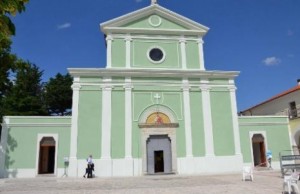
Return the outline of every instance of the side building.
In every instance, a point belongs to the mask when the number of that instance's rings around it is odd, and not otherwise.
[[[265,101],[258,104],[252,107],[247,109],[240,112],[241,115],[249,116],[266,115],[270,115],[287,116],[289,119],[289,130],[291,142],[292,147],[295,154],[299,154],[300,144],[300,80],[297,80],[297,85],[278,94]]]
[[[59,176],[81,177],[86,167],[86,159],[88,155],[93,154],[95,166],[95,175],[99,177],[122,176],[141,176],[147,174],[198,174],[240,172],[243,165],[254,165],[256,160],[263,161],[264,150],[271,146],[275,156],[283,149],[289,149],[288,121],[287,117],[246,117],[238,118],[237,112],[235,79],[239,73],[235,71],[211,71],[205,69],[203,47],[203,38],[208,31],[207,27],[153,3],[149,6],[101,24],[101,30],[105,34],[107,49],[107,68],[68,68],[69,72],[73,77],[73,104],[71,117],[4,117],[0,157],[0,177],[32,177],[42,174],[52,174]],[[278,158],[274,157],[274,167],[279,169]],[[283,141],[280,145],[275,144],[280,136]]]

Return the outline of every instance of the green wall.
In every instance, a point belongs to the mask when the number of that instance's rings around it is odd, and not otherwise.
[[[23,122],[17,122],[25,126],[13,126],[9,128],[7,140],[6,159],[5,167],[8,169],[21,168],[36,168],[36,154],[40,152],[37,147],[38,142],[38,134],[58,134],[58,147],[56,148],[57,154],[57,168],[63,168],[64,166],[63,157],[69,156],[70,148],[70,127],[66,127],[64,123],[61,127],[56,125],[58,119],[47,119],[49,125],[52,123],[57,126],[46,126],[46,124],[42,122],[39,122],[39,119],[28,119],[27,117],[27,122],[23,119]],[[33,123],[38,123],[42,126],[34,127],[35,126],[28,127],[24,127],[27,125]],[[70,123],[70,118],[68,122],[70,126]],[[19,119],[14,119],[15,121]]]
[[[101,152],[101,135],[102,103],[102,92],[99,86],[93,86],[93,90],[87,90],[88,87],[83,86],[81,90],[80,89],[79,102],[78,125],[78,144],[77,155],[78,159],[82,159],[86,158],[89,154],[93,154],[93,158],[100,158]]]
[[[112,92],[112,114],[111,135],[111,154],[112,158],[124,158],[125,156],[125,94],[122,87],[114,88]]]
[[[252,143],[250,139],[250,132],[254,132],[258,134],[261,132],[266,132],[266,139],[267,147],[272,150],[272,154],[273,156],[272,161],[279,161],[279,152],[286,150],[291,150],[291,143],[289,138],[288,125],[288,121],[286,117],[280,117],[264,116],[262,117],[239,117],[240,139],[241,145],[241,149],[243,156],[244,162],[252,162],[252,156],[251,149]]]
[[[229,91],[224,92],[220,91],[216,91],[212,90],[210,94],[211,98],[212,116],[213,130],[213,134],[215,153],[218,156],[234,155],[235,150],[234,145],[234,136],[233,131],[232,114],[230,96],[230,95]]]

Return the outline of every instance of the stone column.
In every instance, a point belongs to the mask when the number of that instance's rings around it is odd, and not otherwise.
[[[125,39],[126,45],[126,68],[130,68],[131,66],[131,44],[132,38],[129,36],[128,35]]]
[[[71,131],[70,148],[69,167],[68,172],[69,170],[69,176],[72,177],[77,177],[77,172],[78,168],[77,163],[77,153],[78,129],[78,121],[79,101],[79,92],[81,87],[79,83],[75,83],[78,82],[79,82],[79,77],[75,77],[73,83],[72,87],[73,91],[73,98],[72,108]]]
[[[185,38],[181,38],[179,41],[181,50],[181,57],[182,69],[187,69],[186,53],[186,40]]]
[[[200,87],[202,96],[202,100],[203,118],[204,126],[205,144],[205,150],[206,156],[211,157],[215,155],[214,152],[214,146],[213,133],[212,118],[211,109],[210,92],[210,88],[208,85],[204,84],[203,83]]]
[[[125,91],[125,158],[130,159],[132,159],[132,91],[131,78],[126,78],[125,81],[125,87],[124,85]]]
[[[192,136],[191,123],[191,119],[190,100],[189,90],[190,90],[189,84],[187,79],[184,79],[183,82],[183,88],[182,86],[183,94],[184,113],[185,128],[185,132],[186,148],[186,156],[189,157],[193,157],[192,142]]]
[[[199,53],[199,58],[200,70],[205,70],[204,59],[204,53],[203,48],[204,40],[203,42],[202,37],[199,37],[199,40],[197,41],[198,45]]]
[[[106,68],[111,68],[112,66],[112,45],[113,37],[111,35],[107,35],[106,39],[107,47],[107,64]]]
[[[235,91],[236,91],[236,87],[234,86],[229,86],[228,89],[230,93],[231,106],[232,114],[233,130],[234,136],[235,150],[235,154],[237,155],[241,155],[240,139],[239,128],[237,112],[236,94]]]

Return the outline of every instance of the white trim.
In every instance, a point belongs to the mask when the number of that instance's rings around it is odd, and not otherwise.
[[[40,144],[41,140],[45,137],[52,137],[55,141],[55,160],[54,171],[53,175],[57,176],[57,166],[58,146],[58,134],[56,133],[39,133],[37,134],[36,151],[36,157],[35,174],[38,175],[39,175],[38,170],[39,172],[39,160],[40,148]]]
[[[9,124],[9,127],[71,127],[71,123],[12,123],[14,124]]]
[[[182,65],[181,64],[182,69],[187,69],[187,65],[186,52],[186,39],[183,37],[179,40],[181,52],[181,63]]]
[[[199,37],[199,40],[197,41],[198,45],[199,53],[199,58],[200,70],[205,70],[204,57],[203,45],[204,41],[203,42],[202,37]]]
[[[252,143],[252,139],[255,134],[260,134],[262,135],[264,139],[265,151],[269,150],[268,149],[267,137],[266,132],[267,131],[262,130],[263,131],[249,131],[249,139],[251,154],[250,152],[251,156],[252,165],[254,168],[254,161]]]
[[[8,128],[9,122],[9,118],[7,117],[3,117],[2,132],[1,131],[0,146],[0,178],[4,178],[7,177],[7,172],[5,168],[6,154],[7,145],[7,141],[9,126]]]
[[[213,131],[212,116],[211,109],[210,90],[210,86],[207,85],[208,80],[201,80],[202,85],[200,86],[202,98],[202,102],[203,120],[204,127],[205,143],[205,152],[206,156],[210,157],[215,155],[214,152],[214,148]]]
[[[125,80],[126,84],[125,89],[125,158],[130,159],[132,159],[132,87],[130,83],[131,82],[131,78],[126,78]]]
[[[108,35],[106,38],[107,46],[107,58],[106,56],[107,60],[107,64],[106,68],[111,68],[112,66],[112,39],[113,41],[112,35]]]
[[[137,21],[138,19],[146,17],[150,15],[157,15],[171,21],[188,29],[186,33],[190,32],[191,31],[199,35],[203,36],[208,32],[209,28],[196,22],[189,19],[176,13],[158,5],[159,4],[155,4],[150,6],[149,6],[130,13],[124,15],[111,20],[100,24],[100,28],[104,33],[108,33],[112,28],[118,28],[119,26],[123,26],[134,21]],[[163,31],[160,29],[155,29],[159,35]],[[124,26],[122,29],[123,29],[124,32]]]
[[[183,86],[182,91],[183,89],[183,98],[184,114],[185,132],[186,150],[186,156],[189,157],[193,157],[192,142],[192,136],[191,117],[190,100],[189,87],[189,83],[187,79],[183,79]]]
[[[161,17],[160,17],[157,15],[153,15],[149,17],[148,21],[150,25],[154,27],[158,27],[162,24],[162,20]],[[154,24],[156,23],[152,23],[154,22],[152,21],[154,17],[157,17],[158,19],[158,23]]]
[[[73,76],[86,76],[90,77],[94,76],[99,77],[104,77],[108,75],[112,77],[116,76],[117,77],[149,77],[150,74],[152,78],[153,77],[174,78],[183,78],[181,77],[190,78],[197,78],[201,77],[202,79],[217,78],[231,79],[238,76],[239,72],[235,71],[205,71],[194,69],[189,70],[175,69],[168,69],[138,68],[132,68],[128,69],[120,68],[109,68],[111,69],[103,68],[68,68],[69,73]]]
[[[147,140],[149,139],[150,135],[166,135],[170,138],[171,142],[172,168],[172,173],[177,173],[177,163],[176,138],[176,129],[164,128],[143,128],[142,130],[141,128],[141,132],[142,152],[142,170],[143,174],[147,174],[148,173],[147,168]],[[172,115],[168,115],[170,119],[172,119]]]
[[[288,123],[289,122],[284,123],[286,122],[252,122],[254,123],[248,122],[250,123],[239,123],[239,126],[270,126],[283,125],[287,125]]]
[[[235,152],[236,155],[241,155],[241,151],[240,140],[239,126],[237,112],[236,94],[235,91],[236,91],[236,87],[229,87],[230,94],[231,108],[232,115],[233,129],[234,136]]]
[[[140,123],[146,123],[148,116],[155,112],[157,112],[157,106],[155,105],[151,105],[144,109],[140,115],[139,116],[137,121]],[[171,123],[178,123],[178,121],[177,116],[173,110],[168,107],[164,105],[159,105],[159,112],[160,112],[168,116],[170,120]]]
[[[108,85],[107,86],[102,88],[102,117],[101,121],[102,125],[101,148],[101,159],[104,160],[110,160],[111,158],[111,111],[112,113],[111,106],[111,97],[112,87]]]
[[[126,45],[126,68],[130,68],[131,66],[131,43],[132,39],[130,35],[128,35],[128,37],[127,35],[125,39]]]
[[[60,119],[66,119],[70,120],[68,119],[72,118],[72,116],[5,116],[5,118],[14,119],[51,119],[55,120]]]
[[[70,148],[69,167],[69,176],[73,177],[77,177],[76,171],[77,167],[77,151],[78,131],[78,124],[79,104],[79,91],[81,87],[79,83],[73,83],[72,87],[73,91],[73,95],[72,112],[72,120],[71,129]],[[74,81],[80,81],[79,78],[74,78]]]

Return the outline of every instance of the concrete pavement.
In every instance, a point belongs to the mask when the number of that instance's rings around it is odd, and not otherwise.
[[[46,177],[11,179],[0,179],[0,193],[3,194],[65,194],[92,194],[96,193],[121,194],[146,194],[150,193],[161,194],[180,194],[184,193],[193,194],[214,194],[218,193],[239,194],[269,194],[282,193],[282,186],[283,180],[279,171],[269,170],[271,171],[254,171],[254,181],[242,181],[242,174],[203,175],[199,176],[160,175],[152,175],[139,177],[113,178],[95,178],[91,179],[77,178],[62,178]]]

